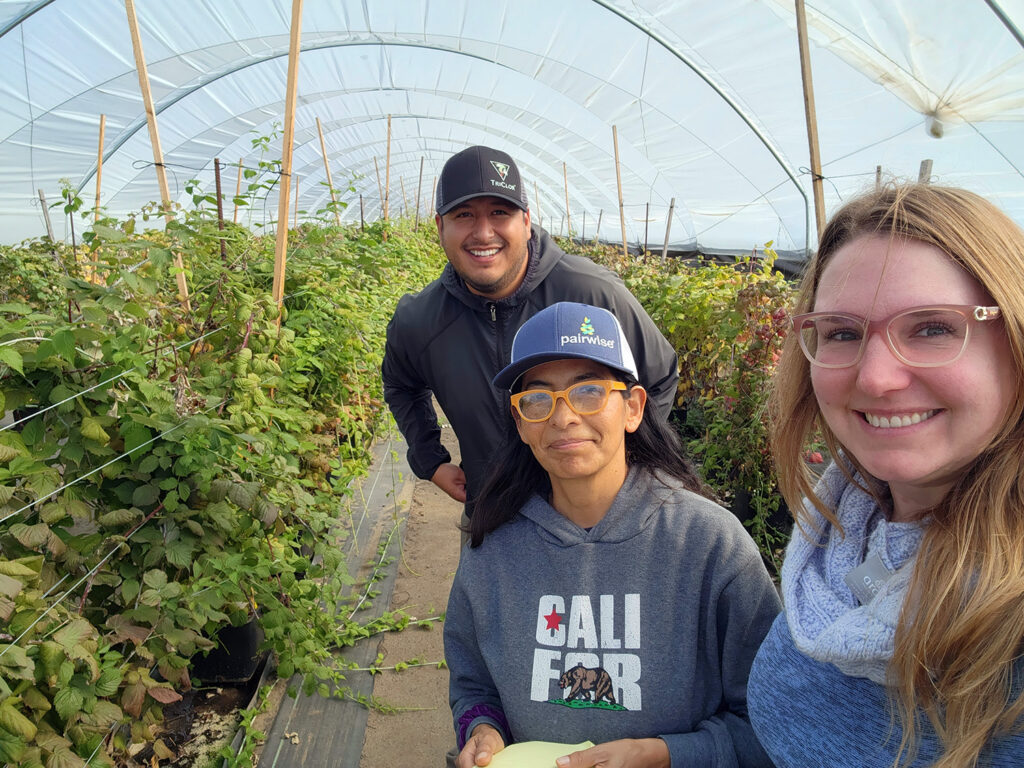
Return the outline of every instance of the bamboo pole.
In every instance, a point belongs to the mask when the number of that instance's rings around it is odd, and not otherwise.
[[[400,185],[402,193],[403,206],[403,210],[407,210],[409,207],[406,192],[404,185],[404,177],[400,177]]]
[[[235,198],[240,197],[241,186],[243,175],[243,158],[239,158],[238,167],[238,171],[236,185]],[[237,225],[239,206],[236,200],[234,206],[233,223]]]
[[[147,123],[162,202],[165,208],[166,220],[170,221],[172,217],[170,195],[159,137],[157,121],[151,93],[147,69],[133,0],[125,0],[127,18],[131,36],[136,67],[146,115]],[[179,296],[186,310],[191,311],[188,291],[181,254],[174,252],[174,263],[178,270],[176,277]]]
[[[54,233],[48,207],[43,189],[39,187],[38,193],[47,233],[51,243],[55,243]]]
[[[919,183],[929,183],[932,172],[933,161],[930,159],[925,159],[920,163],[919,175],[918,179]]]
[[[819,238],[825,226],[825,212],[820,154],[817,130],[815,105],[810,61],[804,0],[795,0],[799,53],[804,94],[805,112],[807,126],[816,224]]]
[[[621,178],[617,132],[617,126],[613,125],[612,129],[615,165],[619,207],[623,255],[628,257],[624,208]]]
[[[567,177],[567,166],[565,162],[563,162],[563,175],[565,195],[567,232],[571,238],[571,223],[569,207],[569,199]]]
[[[290,30],[290,37],[285,106],[284,131],[282,145],[281,183],[279,185],[279,201],[273,288],[273,297],[280,307],[283,303],[288,235],[288,209],[290,197],[295,112],[297,96],[297,85],[301,32],[301,21],[303,0],[293,0]]]
[[[650,204],[648,200],[645,209],[645,216],[644,241],[642,250],[645,256],[648,250],[649,239],[648,239],[650,215],[649,214]]]
[[[675,198],[673,197],[670,202],[670,206],[666,223],[666,229],[664,243],[661,258],[663,262],[666,260],[672,220],[674,213]]]
[[[422,185],[424,164],[425,158],[421,155],[421,160],[419,174],[419,179],[417,189],[415,223],[414,231],[418,231],[420,204],[420,202],[422,195]]]
[[[595,241],[599,236],[600,230],[603,213],[603,209],[599,209],[599,215],[596,232],[595,233]]]
[[[378,188],[379,197],[381,209],[383,212],[383,202],[384,196],[382,183],[380,174],[379,167],[376,156],[374,156],[374,162],[376,177]]]
[[[329,188],[337,226],[341,226],[340,215],[338,209],[336,195],[330,171],[323,133],[319,117],[316,117],[316,121],[324,164],[325,174]]]
[[[385,175],[385,180],[383,202],[383,217],[386,222],[388,220],[389,212],[390,180],[390,165],[391,143],[391,115],[387,115],[387,133],[386,152]]]
[[[101,191],[101,186],[103,159],[103,152],[105,136],[105,114],[100,115],[99,135],[96,177],[96,189],[95,202],[94,221],[98,221],[100,217]]]
[[[583,210],[583,219],[581,235],[581,242],[585,242],[586,238],[585,236],[586,226],[586,210]]]
[[[360,221],[361,231],[365,231],[365,225],[364,202],[363,195],[361,194],[359,195],[360,207]]]
[[[293,213],[293,228],[297,228],[298,224],[299,200],[299,186],[300,178],[297,174],[295,177],[295,199]]]
[[[437,178],[435,175],[431,191],[431,196],[430,209],[428,210],[434,211],[434,206],[435,194],[437,183]]]
[[[214,158],[215,182],[217,207],[218,230],[223,233],[224,225],[221,177],[221,168],[219,158]],[[219,246],[222,263],[227,264],[226,242],[223,236],[219,236]]]

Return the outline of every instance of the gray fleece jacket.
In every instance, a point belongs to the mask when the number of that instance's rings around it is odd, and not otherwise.
[[[661,737],[669,747],[672,767],[771,766],[749,723],[746,705],[747,677],[754,655],[780,608],[779,598],[751,538],[732,514],[704,498],[633,469],[604,519],[588,531],[577,526],[535,495],[514,519],[487,535],[480,548],[464,550],[449,599],[444,631],[445,655],[450,671],[450,700],[459,744],[482,721],[499,727],[507,742],[533,740],[577,743],[588,739],[596,743],[625,738]]]

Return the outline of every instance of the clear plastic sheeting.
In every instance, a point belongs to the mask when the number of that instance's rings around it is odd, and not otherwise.
[[[434,182],[446,157],[470,144],[488,144],[508,151],[519,163],[533,213],[549,231],[621,240],[612,131],[617,126],[627,240],[661,249],[672,199],[672,248],[745,251],[773,241],[777,249],[803,253],[816,239],[795,16],[792,0],[563,0],[559,2],[439,0],[304,0],[293,174],[299,178],[299,220],[320,216],[330,200],[316,122],[319,117],[344,221],[379,218],[387,152],[387,115],[391,115],[390,215],[428,215]],[[859,190],[874,184],[878,165],[884,177],[917,178],[922,160],[933,160],[932,179],[980,191],[1024,224],[1024,55],[1018,21],[1024,18],[1021,0],[809,0],[806,6],[827,212]],[[38,190],[54,203],[66,178],[89,207],[94,203],[100,114],[107,116],[100,205],[120,217],[160,198],[125,9],[121,0],[0,0],[0,241],[13,242],[45,234]],[[137,0],[136,8],[173,200],[189,206],[185,183],[192,178],[212,192],[214,158],[221,158],[224,194],[234,194],[238,161],[254,169],[262,156],[253,139],[275,135],[283,123],[291,7],[289,0]],[[243,224],[274,224],[277,196],[240,212]],[[267,158],[280,156],[281,137],[274,137]]]

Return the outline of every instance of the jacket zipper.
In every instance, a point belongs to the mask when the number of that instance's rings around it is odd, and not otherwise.
[[[491,319],[492,322],[496,322],[496,305],[493,301],[488,303]]]

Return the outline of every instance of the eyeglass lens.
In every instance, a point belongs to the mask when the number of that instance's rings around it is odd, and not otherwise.
[[[892,318],[886,328],[887,341],[893,350],[909,362],[928,365],[942,364],[956,359],[964,349],[968,333],[968,317],[957,310],[927,308],[903,313]],[[806,319],[801,326],[801,344],[809,357],[823,365],[836,366],[851,365],[858,359],[868,336],[869,324],[866,320],[844,315],[829,315]]]
[[[567,399],[571,407],[577,414],[584,415],[592,414],[602,409],[607,401],[610,392],[604,385],[595,383],[581,383],[569,389],[567,395]],[[518,401],[518,408],[521,414],[525,419],[539,421],[547,419],[553,413],[555,405],[554,393],[546,390],[527,391]]]

